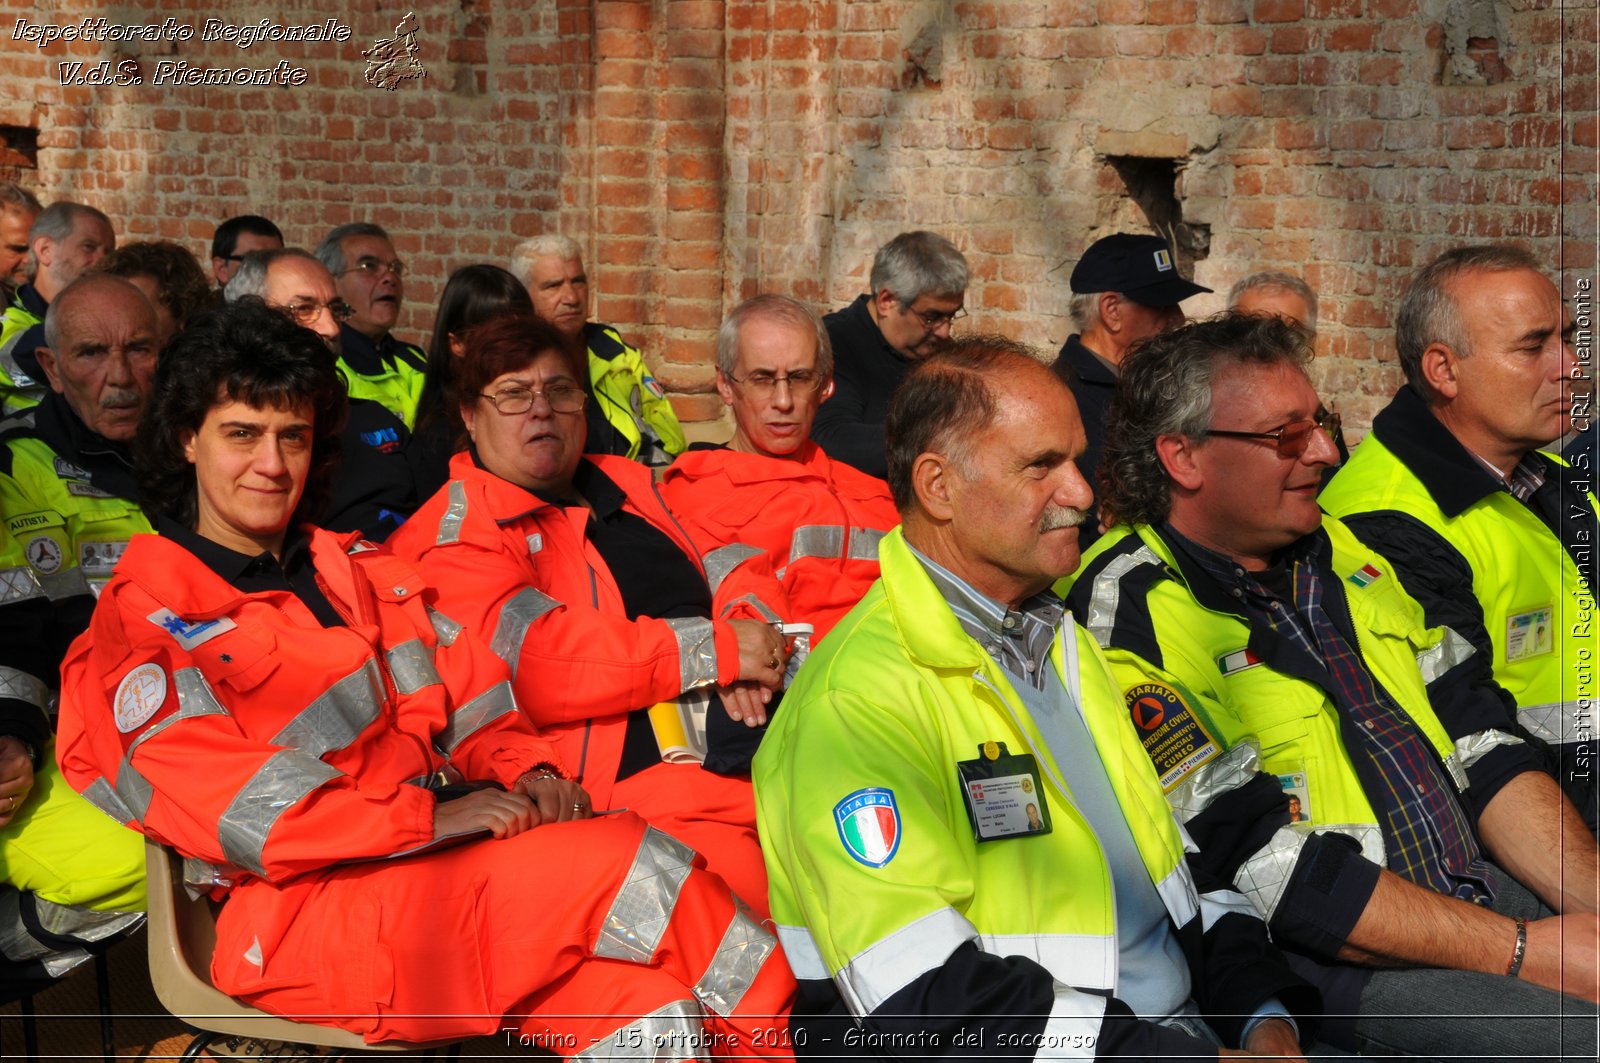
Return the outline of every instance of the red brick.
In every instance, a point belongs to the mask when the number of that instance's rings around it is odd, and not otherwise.
[[[1135,25],[1145,22],[1146,0],[1098,0],[1099,20],[1102,25]]]
[[[1305,13],[1305,0],[1254,0],[1252,13],[1254,21],[1260,23],[1287,22],[1297,21],[1303,18]]]
[[[1259,116],[1262,112],[1262,101],[1261,90],[1253,86],[1235,85],[1213,89],[1210,96],[1210,113],[1220,116]]]

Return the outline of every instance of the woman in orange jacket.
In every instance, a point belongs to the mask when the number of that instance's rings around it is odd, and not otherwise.
[[[459,406],[473,446],[452,459],[450,483],[414,515],[385,548],[417,564],[441,595],[441,607],[483,638],[511,667],[519,703],[557,748],[601,808],[626,807],[705,855],[711,869],[723,875],[741,898],[764,915],[767,895],[747,768],[753,728],[765,722],[769,692],[781,682],[785,647],[773,625],[786,611],[782,591],[762,557],[724,549],[703,558],[656,491],[648,469],[620,457],[584,454],[586,393],[555,332],[531,318],[505,317],[470,331],[457,372]]]
[[[785,1010],[793,983],[775,942],[683,845],[628,814],[598,819],[562,756],[517,713],[504,664],[444,612],[411,566],[354,537],[298,525],[325,491],[346,397],[331,358],[316,336],[251,300],[197,319],[164,357],[140,436],[142,486],[160,533],[134,539],[64,667],[59,756],[68,781],[105,811],[186,855],[191,879],[222,901],[211,973],[218,987],[263,1009],[359,1031],[370,1041],[455,1039],[515,1027],[537,1043],[570,1057],[684,1044],[766,1053],[768,1015]]]

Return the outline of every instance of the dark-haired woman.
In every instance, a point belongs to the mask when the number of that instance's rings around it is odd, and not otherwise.
[[[428,498],[448,481],[448,462],[463,434],[459,416],[454,406],[453,389],[456,373],[456,362],[464,350],[464,337],[469,329],[491,319],[509,314],[528,315],[534,311],[526,288],[508,271],[490,264],[472,264],[456,270],[448,280],[440,300],[428,353],[424,387],[419,400],[412,445],[416,458],[419,500]]]
[[[252,299],[195,319],[163,361],[139,440],[145,500],[160,533],[133,541],[64,668],[60,760],[70,782],[103,809],[186,855],[197,883],[223,901],[211,971],[218,988],[277,1014],[312,1015],[377,1040],[437,1040],[484,1034],[512,1025],[563,1056],[671,1036],[719,1034],[748,1051],[741,1014],[783,1010],[792,983],[774,941],[742,914],[721,881],[692,867],[689,851],[630,815],[591,819],[592,807],[550,744],[533,734],[516,710],[503,665],[469,633],[433,608],[433,595],[411,567],[351,535],[339,536],[306,526],[334,458],[346,390],[318,337]],[[743,966],[724,960],[728,935],[750,942]],[[663,872],[642,885],[629,871],[642,863]]]

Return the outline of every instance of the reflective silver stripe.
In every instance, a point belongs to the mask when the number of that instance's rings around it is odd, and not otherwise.
[[[207,891],[216,886],[230,887],[236,883],[237,869],[227,868],[192,857],[185,857],[182,862],[182,881],[188,886]]]
[[[456,708],[434,740],[437,748],[447,755],[452,754],[463,742],[482,728],[503,716],[517,711],[509,682],[503,681],[489,688],[479,695]]]
[[[273,754],[238,792],[220,817],[217,836],[224,854],[231,863],[259,874],[264,874],[264,850],[274,824],[286,809],[318,787],[342,774],[336,769],[299,749],[285,749]]]
[[[852,1014],[862,1016],[877,1010],[889,997],[927,972],[943,965],[952,952],[962,944],[979,938],[976,927],[952,908],[945,907],[918,918],[859,953],[838,972],[835,983]]]
[[[1147,563],[1162,564],[1160,558],[1145,544],[1135,551],[1118,557],[1109,563],[1094,580],[1085,626],[1103,650],[1109,648],[1120,597],[1120,581],[1131,569]]]
[[[1064,985],[1056,986],[1051,1009],[1034,1057],[1041,1060],[1070,1059],[1093,1059],[1096,1055],[1096,1046],[1104,1019],[1107,998],[1095,994],[1078,992]]]
[[[357,540],[348,550],[346,554],[352,556],[366,552],[375,552],[379,548],[374,544],[365,540]]]
[[[714,595],[722,583],[734,569],[750,558],[759,556],[764,552],[757,548],[743,544],[735,543],[712,550],[704,557],[703,562],[708,583]]]
[[[1278,829],[1266,844],[1241,866],[1235,877],[1235,884],[1243,894],[1249,898],[1265,920],[1270,921],[1286,887],[1308,832],[1298,831],[1286,826]],[[1359,843],[1364,857],[1382,867],[1386,866],[1385,849],[1380,830],[1376,824],[1318,824],[1315,829],[1324,832],[1335,832],[1348,835]]]
[[[804,927],[781,925],[775,925],[775,931],[793,973],[798,980],[816,980],[831,978],[826,964],[810,932]]]
[[[704,1027],[702,1010],[694,1001],[679,1001],[665,1006],[623,1027],[610,1037],[571,1057],[575,1061],[601,1061],[605,1060],[656,1061],[663,1063],[710,1058],[713,1054],[709,1036]]]
[[[34,676],[16,669],[0,666],[0,698],[8,698],[23,701],[45,711],[49,698],[49,692],[46,684]]]
[[[90,954],[80,949],[58,950],[40,941],[29,932],[21,911],[24,895],[12,887],[0,883],[0,957],[17,964],[39,962],[50,976],[59,977],[88,959]]]
[[[837,525],[807,525],[798,527],[792,534],[789,552],[790,562],[802,557],[836,558],[842,556],[847,528]]]
[[[451,480],[447,486],[448,507],[440,522],[435,545],[448,545],[459,541],[460,530],[467,513],[468,507],[464,483],[459,480]]]
[[[403,695],[409,695],[428,686],[440,684],[441,680],[435,669],[431,653],[420,640],[410,640],[386,652],[386,660],[398,691]]]
[[[369,659],[355,671],[334,683],[285,725],[271,740],[271,744],[298,749],[314,757],[346,747],[381,714],[385,696],[381,676],[375,663]]]
[[[1494,749],[1503,746],[1525,744],[1523,740],[1505,731],[1490,729],[1473,734],[1457,740],[1455,744],[1456,755],[1463,770],[1468,769],[1483,756]]]
[[[109,783],[103,776],[95,780],[81,792],[87,801],[124,826],[131,826],[135,818]]]
[[[173,678],[179,701],[179,708],[176,714],[159,726],[163,727],[174,720],[209,715],[228,715],[227,710],[216,697],[205,677],[198,668],[188,667],[174,671]],[[156,731],[153,727],[135,742],[130,751]]]
[[[153,795],[153,787],[133,765],[125,758],[119,766],[114,788],[123,805],[131,812],[134,818],[142,822],[146,818]]]
[[[532,623],[545,614],[561,606],[560,602],[535,588],[527,587],[518,592],[502,608],[491,643],[491,650],[509,665],[514,679],[517,673],[523,642]]]
[[[743,997],[759,974],[768,958],[776,952],[777,942],[773,935],[764,929],[745,905],[739,903],[711,962],[694,987],[695,995],[705,1007],[721,1016],[730,1016],[735,1013]]]
[[[1258,771],[1259,755],[1252,740],[1246,739],[1188,773],[1167,795],[1168,801],[1180,820],[1185,822],[1206,809],[1219,797],[1250,782]]]
[[[1458,665],[1470,659],[1475,652],[1474,647],[1463,637],[1449,627],[1444,627],[1442,639],[1434,645],[1415,655],[1425,683],[1430,685]]]
[[[1443,756],[1443,763],[1447,772],[1458,791],[1464,793],[1469,787],[1470,783],[1463,765],[1457,753],[1453,751]]]
[[[707,618],[666,618],[665,623],[672,629],[677,643],[680,666],[680,690],[686,691],[715,683],[717,679],[717,666],[713,622]]]
[[[20,566],[0,570],[0,605],[44,596],[45,592],[31,568]]]
[[[1581,701],[1564,701],[1518,707],[1517,722],[1532,735],[1550,744],[1565,744],[1592,739],[1595,730],[1593,713],[1600,701],[1588,699]]]
[[[427,606],[427,613],[437,639],[438,645],[448,647],[452,645],[462,630],[462,626],[434,608]]]
[[[98,942],[139,925],[144,919],[144,913],[109,910],[100,911],[82,907],[57,904],[35,894],[34,899],[35,913],[39,924],[46,932],[59,937],[67,937],[86,942]]]
[[[1175,868],[1154,886],[1177,927],[1186,925],[1200,913],[1200,899],[1185,862],[1180,859]]]
[[[782,623],[782,617],[774,610],[763,602],[753,593],[747,593],[732,601],[728,605],[723,611],[724,617],[736,605],[741,602],[748,602],[767,622],[775,624]]]
[[[851,528],[847,558],[852,560],[878,561],[879,545],[886,533],[878,529],[862,528]]]
[[[39,583],[48,597],[53,601],[60,601],[91,593],[89,585],[80,568],[75,566],[52,574],[37,576]]]
[[[1018,956],[1033,960],[1051,972],[1056,981],[1083,987],[1110,991],[1115,988],[1118,968],[1118,955],[1115,943],[1109,935],[1079,934],[1031,934],[1001,935],[985,934],[979,938],[983,952],[1002,957]]]
[[[669,923],[683,883],[690,873],[694,853],[691,848],[651,826],[644,835],[625,880],[602,923],[594,950],[595,956],[644,964],[651,962]]]
[[[1243,915],[1252,918],[1260,918],[1259,913],[1252,903],[1243,895],[1234,891],[1225,889],[1217,889],[1199,896],[1203,932],[1208,932],[1221,918],[1231,913]]]

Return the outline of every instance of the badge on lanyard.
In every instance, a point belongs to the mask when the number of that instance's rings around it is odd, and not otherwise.
[[[976,840],[980,842],[1021,835],[1047,834],[1052,831],[1050,811],[1043,791],[1037,760],[1032,754],[1010,755],[1004,742],[989,741],[980,746],[978,759],[956,763],[968,812]]]

